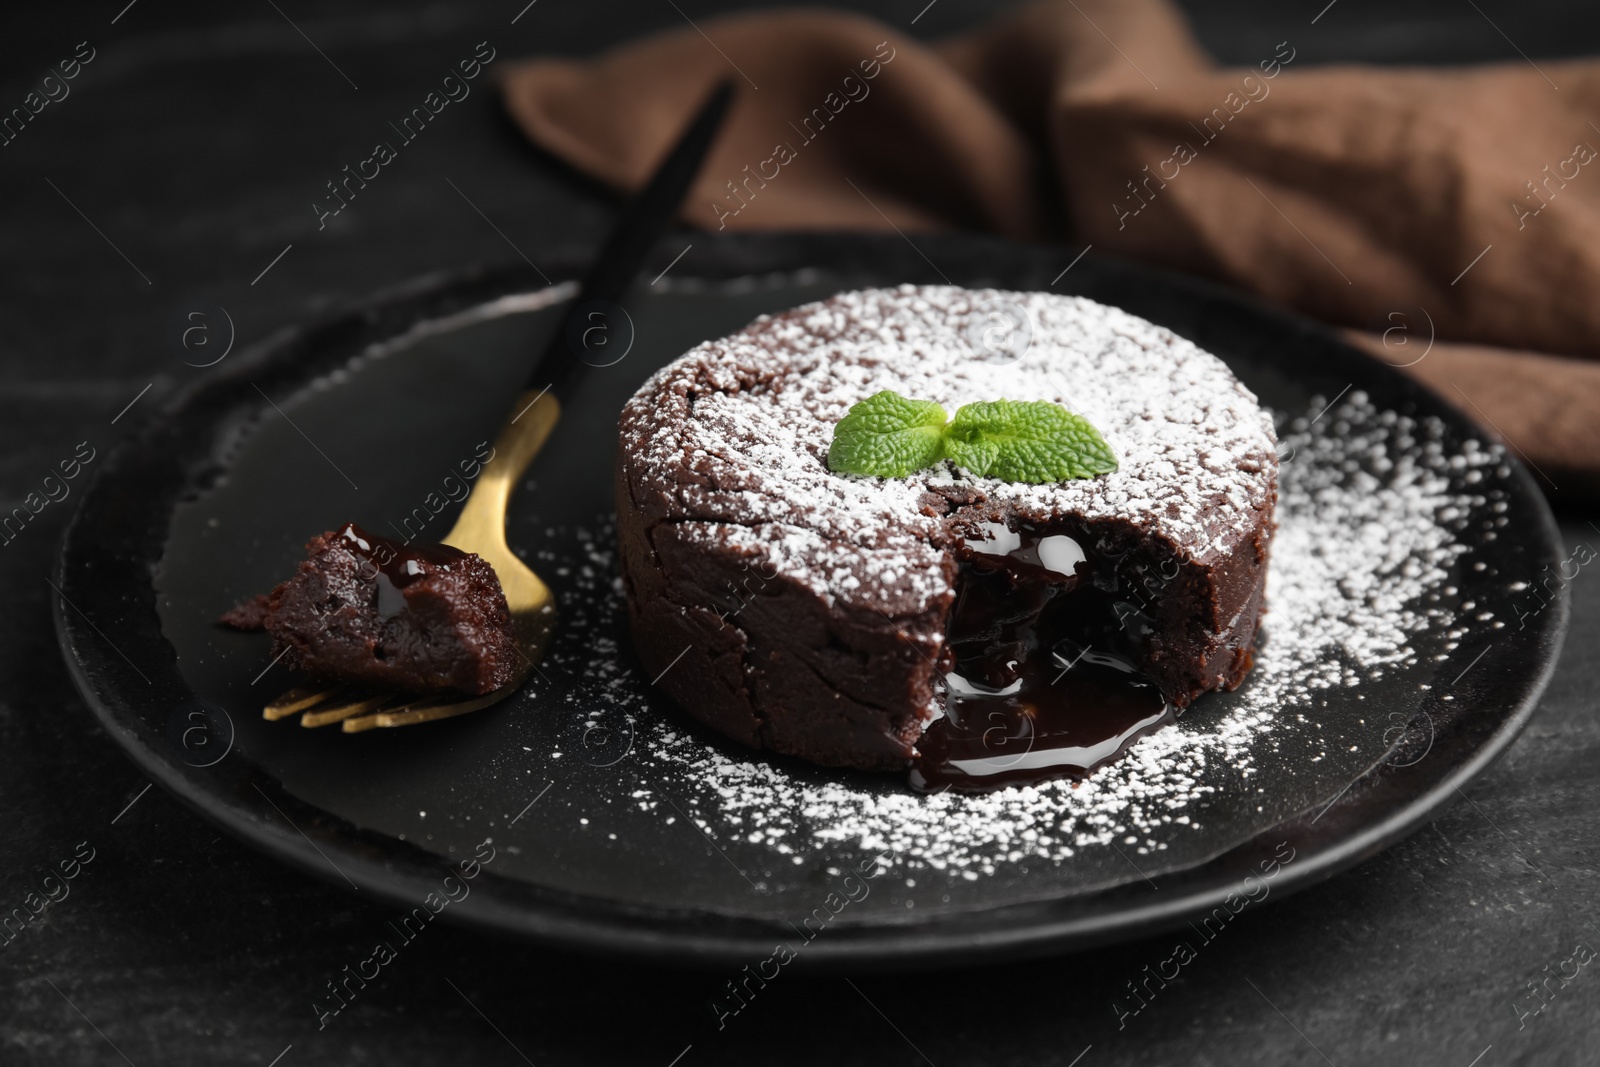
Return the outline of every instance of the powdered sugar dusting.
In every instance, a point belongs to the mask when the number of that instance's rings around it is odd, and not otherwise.
[[[623,410],[624,446],[649,490],[667,495],[672,519],[762,526],[782,536],[774,540],[700,529],[700,535],[735,538],[826,598],[873,607],[892,602],[913,613],[951,590],[938,550],[939,521],[925,510],[929,491],[961,486],[1019,513],[1129,519],[1206,563],[1250,534],[1271,493],[1274,439],[1270,421],[1221,361],[1163,327],[1082,297],[907,285],[895,289],[849,292],[756,322],[729,337],[701,345],[653,375]],[[942,404],[950,413],[967,402],[1000,399],[1054,401],[1082,414],[1101,431],[1122,464],[1112,475],[1045,485],[1024,485],[971,476],[947,463],[902,479],[841,476],[825,464],[833,427],[853,404],[883,389]],[[997,365],[975,350],[965,326],[998,300],[1028,316],[1033,342],[1013,361]],[[841,545],[874,549],[854,561]]]

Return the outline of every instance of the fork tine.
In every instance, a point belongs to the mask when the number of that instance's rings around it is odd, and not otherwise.
[[[394,699],[394,694],[380,694],[341,703],[334,707],[318,711],[308,711],[302,716],[301,725],[308,728],[318,727],[343,720],[379,707]]]
[[[494,704],[509,694],[503,689],[470,700],[445,704],[425,704],[419,701],[394,709],[370,715],[345,719],[342,728],[344,732],[359,732],[374,728],[403,726],[463,715]]]
[[[338,696],[343,690],[343,686],[335,686],[327,688],[299,687],[292,688],[264,707],[263,718],[269,721],[275,721],[316,705],[328,699]]]

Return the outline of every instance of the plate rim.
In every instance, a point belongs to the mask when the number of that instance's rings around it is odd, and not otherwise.
[[[1501,756],[1528,723],[1556,668],[1570,618],[1570,593],[1566,589],[1536,620],[1537,669],[1515,680],[1516,703],[1444,773],[1414,792],[1407,787],[1422,773],[1380,762],[1314,817],[1302,811],[1205,864],[1153,877],[1152,886],[1181,891],[1138,902],[1150,889],[1139,885],[947,914],[925,921],[843,925],[800,953],[807,966],[889,967],[950,964],[1051,954],[1153,935],[1221,905],[1243,882],[1219,871],[1264,852],[1264,840],[1292,834],[1317,850],[1309,859],[1285,864],[1271,884],[1281,897],[1331,878],[1423,826],[1461,789]],[[296,352],[327,332],[381,321],[386,313],[445,296],[472,307],[475,293],[536,280],[533,271],[516,263],[428,273],[272,334],[241,352],[227,375],[200,377],[171,394],[135,430],[111,447],[82,494],[56,547],[51,617],[74,684],[102,726],[137,766],[192,809],[259,851],[337,886],[351,885],[393,903],[413,906],[450,869],[443,859],[407,841],[365,829],[299,801],[253,764],[240,771],[289,825],[280,801],[319,818],[313,828],[343,861],[336,867],[303,830],[279,825],[269,810],[220,793],[217,775],[185,764],[116,708],[116,691],[102,692],[92,667],[112,654],[86,642],[77,618],[94,625],[65,595],[78,584],[67,568],[88,513],[128,457],[147,441],[155,420],[256,369],[293,376],[305,369]],[[710,911],[650,906],[573,893],[502,876],[485,867],[474,893],[442,913],[454,922],[583,951],[705,965],[764,958],[780,933],[769,920]],[[1297,334],[1340,347],[1382,376],[1394,375],[1469,426],[1471,421],[1440,394],[1342,340],[1331,328],[1210,281],[1088,251],[1094,265],[1215,299]],[[790,273],[818,261],[840,265],[839,251],[870,244],[891,257],[901,238],[857,232],[720,236],[706,246],[722,253],[728,278],[776,258],[789,260]],[[1560,540],[1553,512],[1525,465],[1508,449],[1505,457],[1519,495],[1532,503],[1540,547],[1550,560],[1559,559]],[[1330,811],[1377,788],[1410,797],[1384,817],[1341,831],[1337,816],[1319,831],[1314,824]],[[1077,247],[1062,251],[972,235],[927,235],[923,244],[974,244],[1002,256],[1067,258]],[[1110,901],[1109,909],[1053,916],[1066,902]],[[550,265],[551,278],[576,277],[583,264],[577,256]]]

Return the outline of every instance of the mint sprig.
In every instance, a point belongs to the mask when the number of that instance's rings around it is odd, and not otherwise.
[[[950,421],[938,403],[908,399],[886,389],[854,405],[835,428],[827,465],[836,472],[899,478],[947,458],[974,475],[1038,484],[1090,477],[1116,470],[1119,462],[1103,437],[1086,419],[1053,402],[1001,400],[964,404]]]

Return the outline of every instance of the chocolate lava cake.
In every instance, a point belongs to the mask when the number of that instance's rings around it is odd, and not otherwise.
[[[918,787],[978,789],[1060,773],[1086,774],[1208,691],[1235,689],[1249,671],[1260,616],[1278,491],[1272,421],[1221,361],[1162,327],[1087,299],[1044,294],[906,286],[853,292],[762,319],[726,338],[700,345],[650,377],[622,411],[616,487],[622,567],[635,646],[648,674],[693,717],[746,744],[833,766],[879,769],[911,767]],[[1051,401],[1088,418],[1119,458],[1118,470],[1092,478],[1033,485],[975,476],[946,460],[900,479],[839,474],[827,465],[833,428],[853,405],[882,389],[956,408],[975,400]],[[1014,361],[994,362],[968,340],[997,302],[1027,314],[1032,341]]]
[[[289,580],[227,612],[220,621],[239,630],[266,630],[274,639],[273,656],[287,652],[284,662],[322,680],[348,682],[412,693],[451,692],[484,695],[517,678],[518,653],[510,610],[493,567],[477,555],[443,545],[406,544],[369,533],[352,522],[313,538],[306,546],[307,557]]]

